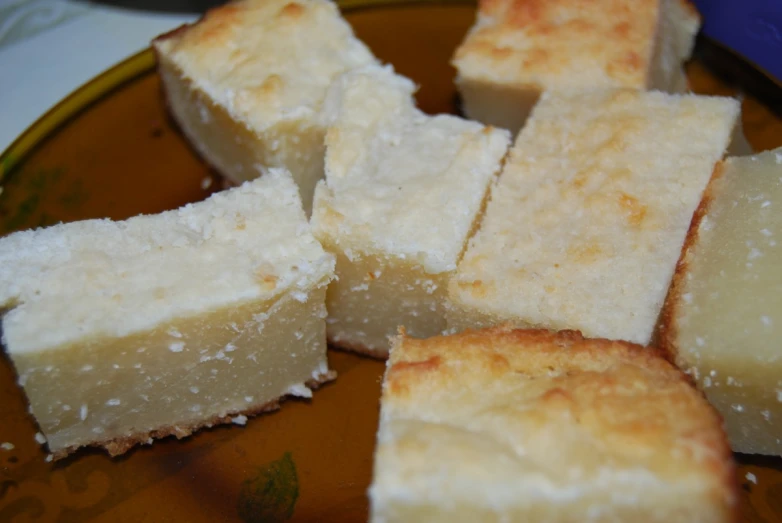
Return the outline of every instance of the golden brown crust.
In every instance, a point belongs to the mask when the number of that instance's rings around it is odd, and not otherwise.
[[[706,188],[700,203],[692,218],[673,277],[660,314],[657,332],[657,344],[665,358],[675,365],[679,351],[676,346],[677,330],[675,319],[680,295],[688,269],[688,258],[691,250],[696,244],[698,240],[698,233],[702,220],[708,213],[716,192],[716,188],[723,171],[723,162],[721,161],[716,164],[709,183]]]
[[[576,84],[588,77],[591,84],[609,86],[645,87],[651,60],[660,3],[656,0],[612,0],[597,2],[582,0],[480,0],[478,22],[457,51],[454,61],[462,76],[499,80],[508,84],[549,86],[554,85]],[[587,63],[593,64],[592,69],[583,67]]]
[[[194,24],[183,24],[167,32],[157,36],[152,41],[152,48],[156,56],[159,57],[159,52],[158,48],[154,44],[170,39],[180,37]]]
[[[178,440],[184,438],[203,428],[211,428],[218,425],[231,424],[233,419],[241,415],[250,417],[275,410],[280,409],[280,402],[288,398],[287,394],[265,403],[246,409],[184,425],[172,425],[149,431],[137,433],[128,436],[96,441],[88,444],[68,447],[57,451],[51,454],[53,461],[63,459],[80,448],[87,446],[104,448],[113,457],[122,455],[135,446],[141,444],[147,444],[154,439],[159,439],[170,436],[176,436]],[[336,379],[336,371],[330,371],[304,383],[313,390],[323,384]]]
[[[557,364],[567,368],[577,368],[581,362],[576,359],[576,355],[583,357],[589,361],[596,362],[614,357],[628,358],[649,368],[673,370],[670,365],[661,358],[662,354],[658,349],[623,341],[584,338],[580,331],[572,330],[553,331],[544,329],[516,329],[510,323],[484,329],[467,329],[458,334],[450,336],[439,336],[427,339],[416,339],[401,333],[393,342],[393,346],[406,345],[403,353],[393,353],[389,370],[389,381],[396,381],[395,370],[402,363],[401,369],[414,368],[435,371],[438,365],[415,366],[405,365],[414,362],[428,361],[437,356],[438,363],[448,360],[490,360],[499,365],[498,371],[509,368],[511,362],[516,363],[528,373],[541,373],[551,364],[537,365],[543,357],[555,358]],[[480,347],[485,353],[475,352]],[[562,353],[563,349],[569,350],[567,354]]]
[[[617,470],[646,470],[663,485],[699,485],[699,506],[725,521],[735,521],[738,497],[734,463],[719,415],[692,385],[689,377],[665,360],[659,350],[621,341],[586,339],[577,331],[518,330],[506,325],[482,330],[469,330],[453,336],[441,336],[420,340],[401,335],[394,339],[384,387],[382,419],[419,419],[423,422],[441,424],[444,431],[482,415],[493,425],[471,424],[469,431],[481,430],[481,440],[518,441],[526,456],[556,448],[561,455],[551,460],[590,474],[593,467],[617,467]],[[573,488],[559,469],[551,481],[561,481],[564,488]],[[568,447],[575,439],[585,446],[579,450]],[[536,448],[535,437],[550,441]],[[400,441],[396,449],[408,448]],[[496,452],[508,452],[505,446]]]
[[[233,4],[228,4],[208,9],[200,19],[190,24],[185,24],[166,33],[164,33],[153,39],[153,44],[161,42],[165,40],[179,38],[186,36],[188,30],[195,27],[201,27],[200,40],[207,41],[218,40],[220,36],[230,32],[232,26],[241,23],[242,6]]]
[[[584,91],[545,91],[511,152],[478,231],[463,256],[448,286],[450,306],[447,328],[474,325],[476,315],[491,316],[529,326],[579,329],[588,336],[649,343],[693,213],[713,172],[714,164],[721,158],[740,109],[738,102],[728,98],[667,95],[658,91],[592,89]],[[675,152],[665,155],[645,146],[650,140],[677,141],[695,134],[705,155],[689,155]],[[696,134],[707,127],[710,133]],[[676,121],[676,125],[658,124]]]

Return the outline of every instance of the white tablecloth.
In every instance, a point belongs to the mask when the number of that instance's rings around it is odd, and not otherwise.
[[[107,7],[89,3],[59,0],[0,0],[0,69],[3,73],[3,80],[0,84],[0,152],[4,149],[35,120],[73,90],[111,66],[147,46],[154,36],[194,19],[197,15],[146,12]]]

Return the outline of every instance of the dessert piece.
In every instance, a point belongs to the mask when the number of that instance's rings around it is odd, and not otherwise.
[[[12,234],[0,240],[0,307],[8,309],[2,320],[3,340],[35,417],[55,458],[60,458],[84,445],[102,446],[116,456],[135,444],[172,434],[182,438],[200,427],[246,420],[246,415],[276,408],[280,398],[289,394],[310,398],[310,388],[334,377],[326,366],[325,290],[333,275],[334,260],[311,235],[294,183],[288,173],[274,168],[265,177],[177,210],[123,221],[91,220]]]
[[[438,334],[446,327],[443,306],[447,282],[453,273],[467,239],[479,217],[485,195],[503,160],[510,141],[509,133],[449,115],[427,116],[414,107],[413,99],[414,84],[387,68],[371,66],[345,74],[332,88],[326,110],[334,122],[326,134],[326,178],[316,188],[312,220],[313,233],[337,258],[337,277],[329,287],[327,300],[329,341],[341,347],[380,357],[388,355],[388,340],[401,324],[420,337]]]
[[[622,342],[583,339],[578,332],[519,331],[503,327],[420,340],[401,336],[394,341],[383,386],[373,482],[370,491],[371,522],[581,521],[709,522],[732,521],[737,514],[737,488],[732,459],[719,416],[679,370],[659,356],[655,350]]]
[[[733,449],[738,452],[782,455],[782,282],[782,176],[782,148],[751,157],[729,158],[717,172],[694,219],[663,313],[661,343],[680,367],[692,375],[711,402],[723,415]]]
[[[517,326],[580,330],[587,336],[649,343],[692,217],[715,166],[727,146],[739,112],[739,103],[730,98],[673,95],[625,89],[563,93],[545,92],[525,128],[521,131],[497,185],[493,187],[482,225],[470,243],[449,288],[448,328],[454,330],[510,321]]]
[[[509,144],[509,133],[448,115],[429,117],[415,108],[412,97],[414,85],[388,68],[370,66],[346,74],[331,87],[326,110],[334,122],[326,134],[326,179],[317,185],[312,216],[313,233],[337,258],[337,277],[329,287],[327,300],[329,341],[341,347],[381,357],[388,355],[388,337],[395,334],[400,324],[420,337],[440,333],[445,326],[443,306],[447,280],[451,276],[479,214],[490,182],[494,179]]]
[[[323,143],[325,127],[320,117],[320,110],[327,89],[335,76],[354,67],[377,62],[368,48],[357,39],[333,2],[326,0],[243,0],[210,10],[201,21],[157,38],[153,43],[170,112],[197,151],[224,176],[236,183],[255,178],[270,167],[284,167],[289,169],[299,187],[305,210],[309,214],[315,182],[323,177]]]
[[[520,129],[542,91],[569,89],[614,88],[658,89],[675,92],[686,91],[687,85],[681,63],[690,55],[700,23],[698,12],[685,0],[604,0],[592,1],[538,0],[480,0],[476,22],[456,52],[452,62],[458,73],[456,80],[466,115],[486,123],[510,129],[514,134]]]

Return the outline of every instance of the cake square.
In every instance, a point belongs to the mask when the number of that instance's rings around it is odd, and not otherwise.
[[[525,331],[499,327],[419,340],[403,335],[394,340],[384,381],[372,486],[369,490],[372,522],[581,521],[712,522],[736,520],[738,496],[732,457],[718,415],[682,373],[653,350],[623,342],[584,339],[576,332]]]
[[[514,134],[520,130],[541,92],[547,90],[612,88],[656,89],[680,93],[688,88],[681,63],[690,55],[700,23],[699,14],[687,0],[480,0],[476,20],[451,61],[458,71],[457,82],[466,116],[489,124],[510,129]]]
[[[52,455],[59,459],[85,445],[105,447],[113,456],[124,452],[135,444],[172,434],[182,438],[200,427],[246,420],[246,415],[276,408],[280,398],[290,394],[311,398],[310,388],[334,377],[326,365],[325,292],[333,274],[334,260],[311,235],[291,174],[274,168],[262,178],[177,210],[120,221],[92,220],[15,233],[0,239],[0,308],[7,310],[2,317],[3,342]]]
[[[717,172],[693,221],[662,316],[661,343],[677,364],[691,375],[724,418],[732,447],[736,452],[782,455],[782,262],[782,213],[782,148],[748,157],[728,158]]]
[[[230,181],[238,183],[255,178],[271,167],[283,167],[289,169],[299,187],[305,210],[309,215],[315,183],[323,177],[323,142],[326,124],[321,120],[321,107],[327,90],[334,77],[352,68],[377,62],[368,48],[355,37],[350,26],[341,16],[336,4],[328,0],[242,0],[212,9],[200,21],[157,38],[153,43],[169,110],[185,135],[201,156]]]
[[[472,239],[448,288],[448,331],[508,322],[524,328],[577,329],[589,337],[620,339],[648,345],[683,245],[689,224],[714,169],[726,150],[739,113],[739,103],[731,98],[665,94],[660,92],[623,89],[574,92],[545,92],[527,124],[518,137],[503,172],[493,189],[480,229]]]
[[[370,66],[344,74],[332,87],[327,100],[327,112],[332,123],[326,134],[326,178],[317,185],[312,220],[313,233],[337,259],[337,278],[329,287],[327,300],[329,341],[337,346],[380,357],[387,356],[389,336],[394,336],[400,324],[420,337],[440,333],[446,325],[443,306],[448,281],[464,249],[468,237],[477,222],[488,187],[497,174],[509,144],[509,133],[449,115],[429,116],[415,108],[413,100],[414,84],[385,67]]]

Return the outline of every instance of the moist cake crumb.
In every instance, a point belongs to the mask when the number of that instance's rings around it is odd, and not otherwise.
[[[721,163],[705,193],[703,202],[692,223],[662,315],[660,339],[667,352],[682,367],[701,371],[690,373],[708,398],[723,415],[733,450],[753,454],[782,455],[782,448],[776,436],[782,429],[782,389],[777,379],[782,373],[782,351],[779,342],[782,319],[782,251],[773,239],[782,226],[779,214],[774,210],[782,199],[782,167],[776,160],[777,150],[746,157],[731,157]],[[728,376],[723,380],[717,380],[716,375]]]

